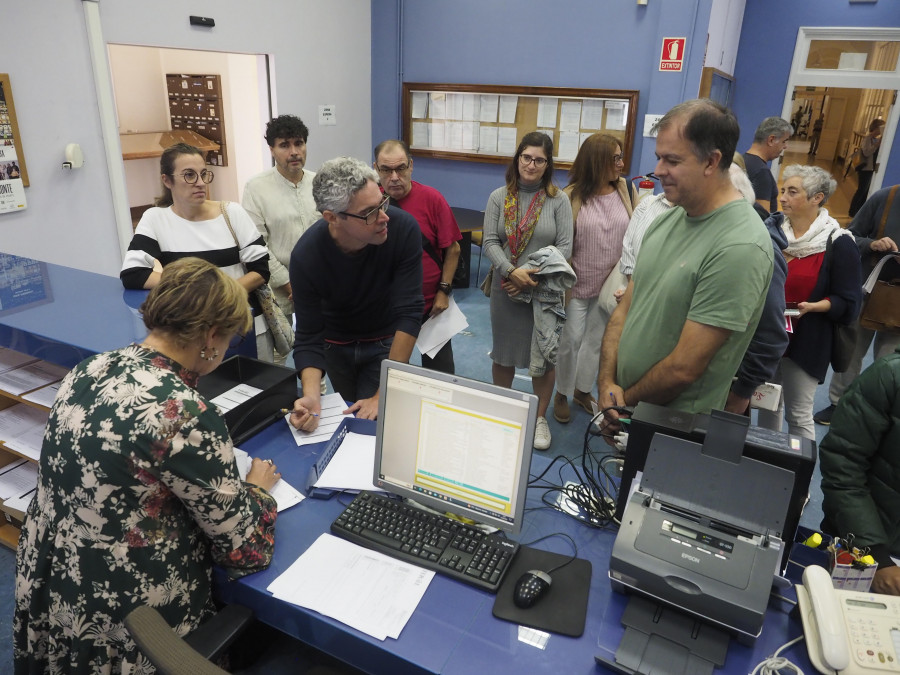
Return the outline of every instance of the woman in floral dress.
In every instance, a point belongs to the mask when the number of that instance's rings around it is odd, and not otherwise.
[[[218,563],[236,577],[267,567],[272,558],[276,504],[267,491],[280,479],[272,462],[255,459],[244,483],[239,477],[226,424],[214,407],[195,390],[197,378],[217,368],[232,338],[251,327],[246,290],[214,266],[194,257],[168,264],[157,287],[152,290],[141,309],[149,334],[143,342],[91,357],[75,367],[63,381],[49,417],[42,447],[38,488],[23,525],[18,549],[14,625],[14,673],[154,673],[154,669],[137,649],[122,622],[137,605],[152,605],[183,636],[215,612],[211,597],[211,568]]]

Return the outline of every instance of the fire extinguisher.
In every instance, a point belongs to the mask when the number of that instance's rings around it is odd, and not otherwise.
[[[631,178],[632,182],[639,179],[638,188],[638,203],[645,197],[653,194],[655,186],[654,180],[656,177],[654,174],[650,173],[643,176],[638,176]]]

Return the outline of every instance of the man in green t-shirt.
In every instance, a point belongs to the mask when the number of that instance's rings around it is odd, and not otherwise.
[[[733,186],[728,172],[739,135],[738,122],[731,111],[711,101],[698,99],[677,105],[657,123],[656,169],[667,199],[677,206],[656,219],[645,235],[631,281],[609,322],[603,339],[598,387],[602,399],[625,407],[645,401],[693,413],[724,409],[730,385],[759,321],[773,269],[773,249],[769,233],[752,207]],[[618,427],[616,411],[607,411],[606,422],[612,432]]]

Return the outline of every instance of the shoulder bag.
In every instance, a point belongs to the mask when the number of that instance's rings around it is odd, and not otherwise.
[[[252,291],[258,301],[267,325],[272,334],[276,350],[282,354],[287,354],[293,349],[294,337],[292,326],[276,303],[271,288],[265,283]],[[222,201],[220,205],[220,210],[240,252],[241,247],[230,221],[227,210],[227,202]]]
[[[886,262],[893,259],[900,261],[900,253],[885,254],[872,271],[862,289],[866,295],[860,317],[859,323],[862,327],[870,330],[900,333],[900,279],[879,280],[880,273]],[[884,231],[893,200],[898,188],[894,186],[889,193],[877,233],[874,239],[881,239],[884,235]]]

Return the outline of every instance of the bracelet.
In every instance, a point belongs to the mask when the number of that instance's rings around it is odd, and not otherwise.
[[[437,290],[449,295],[452,293],[452,286],[449,282],[438,282]]]

